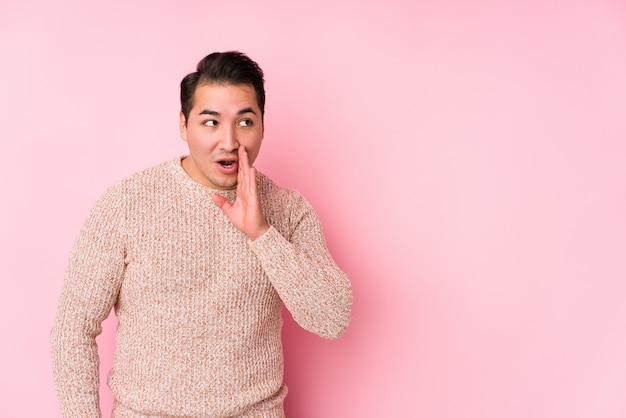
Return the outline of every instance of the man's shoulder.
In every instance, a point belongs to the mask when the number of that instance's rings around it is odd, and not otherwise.
[[[125,189],[141,188],[152,185],[156,185],[166,183],[168,179],[172,177],[175,171],[174,168],[177,161],[180,161],[180,157],[175,159],[163,162],[148,168],[143,169],[132,174],[115,183],[112,187],[114,188]]]
[[[279,201],[297,199],[303,198],[297,190],[287,188],[280,186],[266,175],[260,172],[257,172],[257,178],[258,186],[261,197],[273,201]]]
[[[166,161],[161,163],[139,171],[129,176],[125,179],[123,181],[130,183],[144,184],[149,183],[157,183],[169,178],[174,174],[175,170],[174,170],[176,163],[180,164],[180,157],[173,160]]]
[[[298,190],[282,187],[278,185],[268,177],[262,173],[258,173],[257,179],[259,188],[259,192],[263,207],[266,214],[274,223],[280,219],[285,220],[289,220],[290,223],[295,222],[302,217],[315,211],[312,206]]]
[[[141,195],[150,194],[172,188],[172,178],[175,174],[175,167],[176,161],[180,161],[180,157],[173,160],[167,161],[136,172],[116,182],[105,191],[104,195],[115,195],[119,197],[128,197],[132,196],[137,197]]]

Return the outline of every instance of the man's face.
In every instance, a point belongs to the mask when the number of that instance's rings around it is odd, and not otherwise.
[[[238,156],[238,146],[245,146],[252,165],[258,155],[263,137],[264,129],[260,110],[256,100],[256,94],[252,86],[245,84],[199,84],[195,89],[193,107],[190,112],[186,124],[182,111],[180,117],[181,138],[188,143],[190,155],[182,161],[183,167],[192,179],[204,185],[220,190],[233,189],[237,186]]]

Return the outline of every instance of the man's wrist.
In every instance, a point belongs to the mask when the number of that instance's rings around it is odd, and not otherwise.
[[[257,230],[254,234],[249,235],[249,238],[253,241],[254,241],[259,238],[263,235],[269,230],[270,226],[270,225],[266,223],[258,229]]]

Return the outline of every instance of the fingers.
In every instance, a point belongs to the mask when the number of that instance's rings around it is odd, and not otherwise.
[[[238,180],[238,188],[240,192],[247,194],[248,192],[248,186],[247,182],[248,178],[248,173],[250,168],[249,159],[245,146],[241,145],[238,150],[239,161]]]
[[[239,158],[240,168],[243,168],[246,172],[250,167],[249,157],[246,148],[245,150],[245,146],[241,145],[238,149],[238,154]]]
[[[238,182],[238,190],[246,196],[256,195],[256,170],[250,164],[249,156],[245,147],[246,146],[241,145],[238,150],[239,159]]]

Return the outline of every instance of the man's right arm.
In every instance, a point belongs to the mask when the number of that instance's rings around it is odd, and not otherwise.
[[[120,194],[109,190],[95,205],[81,231],[72,251],[66,273],[55,320],[51,334],[51,342],[54,378],[61,410],[64,417],[100,417],[98,389],[99,389],[99,360],[95,338],[101,331],[101,323],[107,317],[116,301],[124,270],[124,245],[121,224],[124,218],[120,209],[122,205]]]

